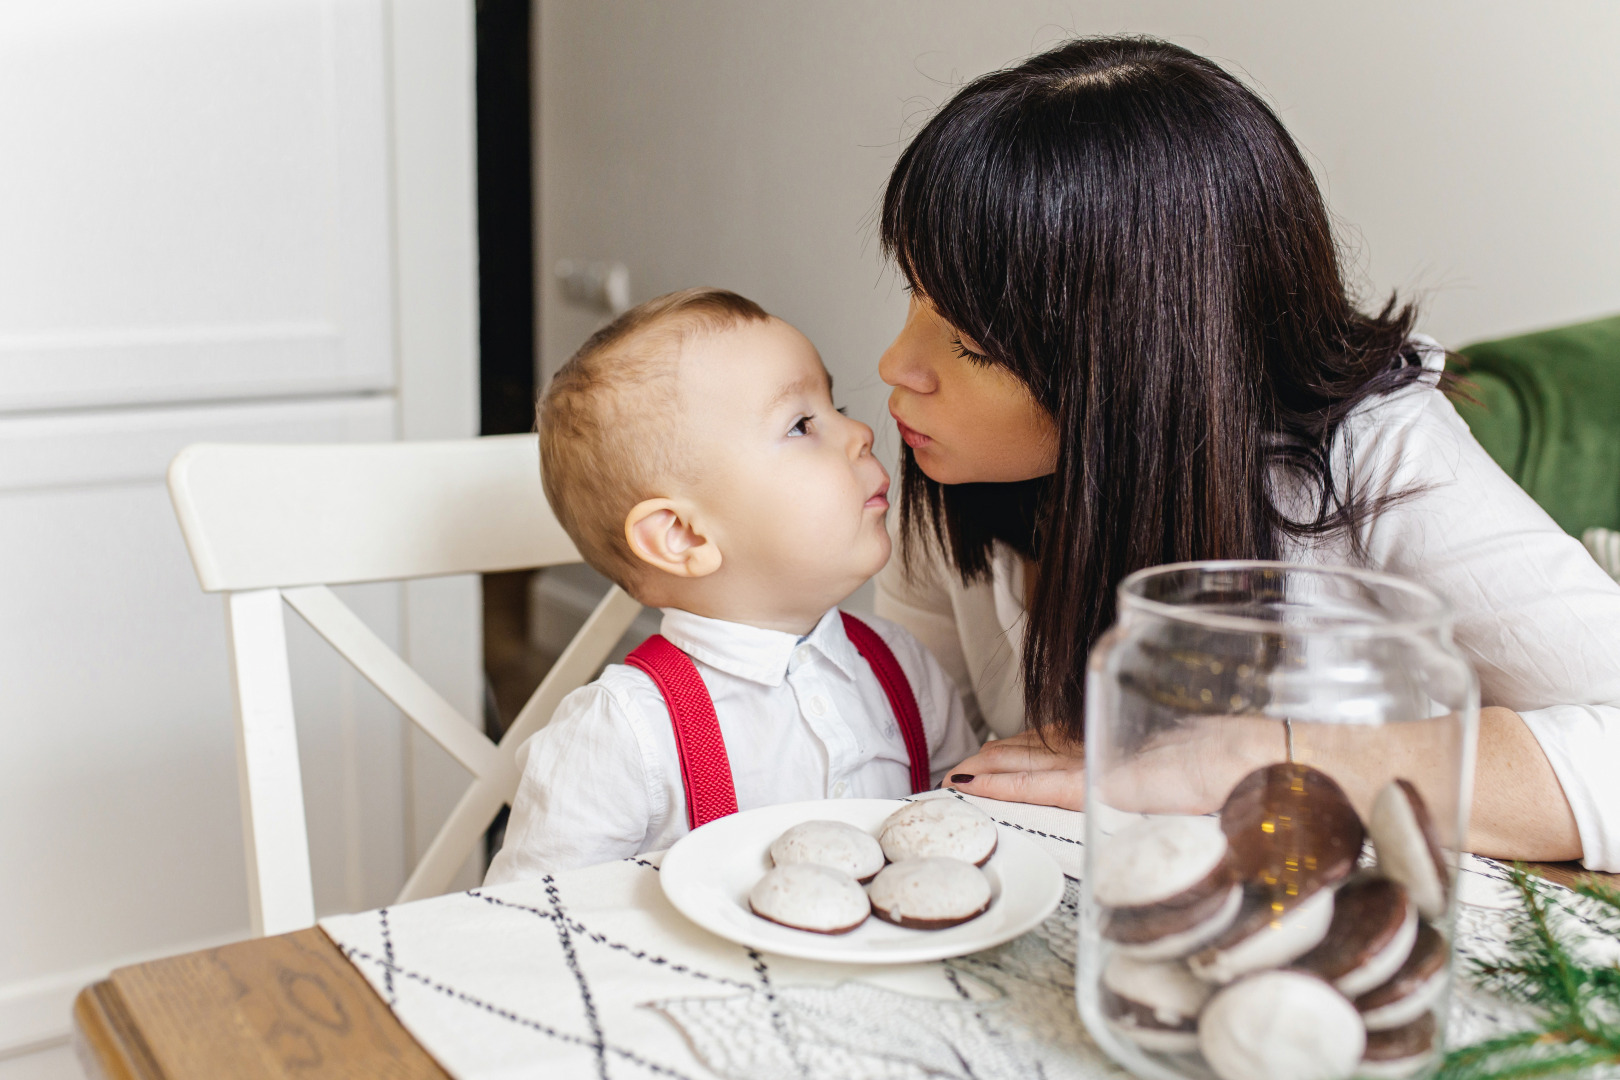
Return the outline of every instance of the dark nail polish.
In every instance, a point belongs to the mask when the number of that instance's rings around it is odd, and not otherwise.
[[[951,783],[956,784],[967,783],[974,780],[974,774],[960,773],[954,774],[950,777]]]

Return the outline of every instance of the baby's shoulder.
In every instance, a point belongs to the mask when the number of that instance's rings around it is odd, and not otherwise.
[[[863,612],[853,616],[876,632],[894,654],[897,660],[914,678],[920,675],[932,676],[936,670],[943,674],[943,670],[931,653],[916,637],[899,624],[883,617]]]
[[[628,717],[640,717],[650,709],[663,710],[663,698],[652,678],[641,669],[624,664],[608,664],[597,678],[572,692],[559,707],[559,715],[567,703],[577,695],[583,701]]]

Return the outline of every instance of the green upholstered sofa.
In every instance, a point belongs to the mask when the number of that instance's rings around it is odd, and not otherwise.
[[[1466,361],[1454,361],[1450,369],[1467,381],[1462,388],[1474,401],[1456,401],[1457,408],[1483,447],[1565,530],[1578,537],[1594,527],[1620,531],[1620,315],[1596,321],[1467,346],[1458,351]]]

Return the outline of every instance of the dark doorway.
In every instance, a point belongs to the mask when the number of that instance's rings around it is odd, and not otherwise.
[[[479,266],[481,433],[486,436],[532,431],[536,385],[534,268],[535,247],[530,0],[476,0],[476,147]],[[545,663],[528,648],[529,571],[483,575],[483,608],[486,733],[498,739],[543,675]],[[506,816],[504,809],[486,836],[486,861],[500,847]]]
[[[476,0],[477,195],[480,305],[481,434],[488,435],[531,431],[535,389],[534,240],[532,125],[531,17],[529,0]]]

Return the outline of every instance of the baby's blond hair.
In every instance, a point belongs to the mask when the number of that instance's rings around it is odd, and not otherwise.
[[[587,563],[635,596],[642,567],[629,548],[624,531],[626,514],[639,502],[666,493],[658,488],[683,475],[677,443],[679,403],[674,384],[681,346],[694,335],[728,329],[742,322],[765,321],[771,317],[757,304],[731,291],[704,287],[665,294],[629,310],[590,337],[552,379],[537,407],[542,483],[551,508]]]

